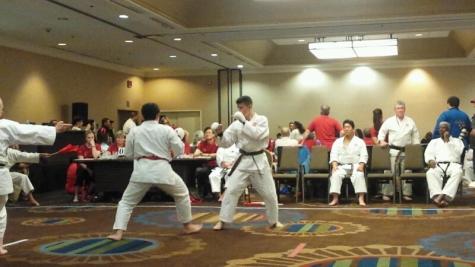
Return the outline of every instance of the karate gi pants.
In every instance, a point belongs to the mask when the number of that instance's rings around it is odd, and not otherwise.
[[[28,176],[24,174],[16,172],[11,172],[10,174],[12,178],[13,184],[18,185],[20,185],[21,189],[25,195],[26,194],[27,194],[34,190],[34,188]]]
[[[115,230],[126,230],[134,207],[141,201],[147,192],[152,186],[156,186],[166,193],[173,197],[176,205],[177,217],[178,221],[182,223],[189,223],[192,219],[191,207],[188,189],[180,176],[173,172],[173,184],[146,183],[130,181],[118,206],[115,221],[113,228]]]
[[[330,193],[334,193],[341,194],[341,190],[342,182],[345,177],[347,173],[343,166],[338,166],[337,170],[331,175],[330,180]],[[363,172],[357,171],[358,164],[353,166],[353,170],[350,179],[352,183],[356,193],[366,193],[367,189],[364,174]]]
[[[455,163],[451,163],[447,168],[447,164],[440,164],[440,166],[436,166],[435,168],[431,168],[427,171],[426,176],[427,181],[431,199],[437,195],[443,194],[447,196],[452,200],[455,196],[460,182],[461,182],[463,171],[461,165]],[[446,174],[450,177],[443,188],[443,179],[444,173],[441,167],[445,170],[446,167],[447,169]]]
[[[0,195],[0,239],[3,239],[6,229],[7,223],[7,215],[6,206],[5,206],[8,199],[8,196],[6,195]]]
[[[390,157],[391,165],[391,169],[392,173],[396,175],[396,181],[399,186],[400,177],[400,174],[404,172],[405,168],[404,161],[404,156],[399,156],[399,157],[391,155]],[[388,196],[393,196],[393,190],[394,186],[392,181],[391,181],[387,184],[383,184],[382,187],[382,194]],[[402,190],[403,195],[408,196],[412,196],[412,184],[405,181],[403,181]],[[396,192],[400,190],[398,185]]]
[[[220,213],[220,221],[227,223],[232,223],[236,207],[242,193],[250,183],[262,198],[265,204],[267,219],[270,225],[272,225],[278,222],[278,204],[276,190],[274,180],[271,172],[271,168],[267,166],[266,168],[260,170],[260,174],[258,171],[245,171],[237,168],[227,180],[227,186],[222,203]]]

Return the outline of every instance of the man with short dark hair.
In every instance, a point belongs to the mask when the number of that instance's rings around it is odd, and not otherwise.
[[[318,140],[325,146],[330,150],[334,142],[340,135],[342,128],[341,124],[335,119],[329,116],[330,112],[330,107],[327,105],[322,105],[321,108],[320,116],[315,117],[309,125],[303,135],[303,140],[306,140],[309,133],[311,132],[315,132],[317,140]]]
[[[443,121],[447,122],[451,125],[450,132],[450,136],[458,138],[461,134],[462,130],[465,129],[465,133],[463,137],[463,140],[466,146],[469,142],[468,134],[472,128],[470,119],[468,115],[464,112],[459,109],[460,100],[457,96],[452,96],[447,99],[448,109],[440,114],[436,122],[433,132],[433,139],[441,137],[439,133],[439,124]]]
[[[145,121],[139,126],[132,128],[126,140],[125,157],[134,160],[134,169],[128,185],[118,206],[115,222],[113,227],[115,233],[107,237],[114,240],[121,240],[131,215],[134,207],[140,202],[146,193],[152,186],[156,186],[174,198],[176,205],[177,215],[178,221],[182,223],[184,228],[183,233],[188,234],[200,231],[202,225],[196,225],[191,223],[192,219],[191,208],[188,189],[180,176],[175,173],[170,164],[172,158],[170,152],[171,149],[176,157],[183,154],[183,143],[172,128],[158,123],[160,109],[156,103],[148,103],[142,106],[142,114]]]
[[[344,136],[337,139],[333,144],[330,155],[330,163],[332,167],[330,182],[330,193],[333,199],[329,204],[331,206],[336,206],[339,202],[339,197],[341,190],[342,181],[348,174],[355,189],[355,192],[358,196],[358,201],[360,206],[366,206],[364,196],[367,191],[364,173],[365,164],[367,163],[368,157],[366,146],[363,140],[355,136],[354,123],[352,120],[345,120],[343,123]]]
[[[266,209],[266,216],[271,229],[283,227],[278,221],[278,206],[276,190],[271,170],[265,151],[268,144],[269,134],[268,121],[266,117],[258,114],[253,111],[252,99],[248,96],[240,96],[236,102],[238,110],[234,115],[235,121],[223,132],[222,126],[216,122],[212,124],[212,128],[216,133],[218,137],[217,141],[220,147],[229,147],[235,144],[239,149],[241,154],[234,164],[228,175],[227,188],[223,199],[219,217],[220,221],[214,226],[214,230],[221,230],[228,224],[233,222],[236,206],[241,194],[248,185],[252,184],[253,188],[259,193],[265,203]]]

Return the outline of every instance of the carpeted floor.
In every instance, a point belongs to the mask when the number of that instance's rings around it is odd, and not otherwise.
[[[102,266],[475,266],[475,191],[467,191],[464,196],[447,209],[437,209],[427,204],[402,204],[373,203],[367,208],[360,208],[353,204],[345,204],[335,208],[329,208],[323,203],[290,204],[287,200],[281,207],[280,219],[286,227],[272,231],[266,229],[265,212],[261,207],[239,208],[235,218],[236,223],[226,230],[219,232],[212,231],[211,226],[217,221],[219,208],[209,203],[193,207],[194,221],[204,223],[205,228],[201,233],[190,236],[179,235],[181,225],[176,220],[174,207],[166,203],[146,203],[135,210],[125,240],[114,242],[103,238],[109,233],[114,220],[115,208],[114,204],[68,205],[53,205],[36,208],[17,206],[8,208],[9,216],[6,243],[27,239],[27,241],[8,247],[10,254],[0,257],[0,266],[90,266],[98,264]],[[43,203],[52,204],[45,196]]]

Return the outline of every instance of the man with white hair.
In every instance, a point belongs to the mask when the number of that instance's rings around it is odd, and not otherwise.
[[[3,238],[5,233],[7,222],[7,214],[5,206],[9,194],[13,192],[12,179],[8,167],[8,161],[7,150],[9,146],[17,144],[53,145],[57,132],[62,132],[71,126],[62,122],[58,122],[55,127],[31,125],[25,125],[9,120],[3,118],[3,108],[4,108],[2,99],[0,97],[0,255],[3,255],[9,252],[3,247]],[[19,158],[20,162],[23,159]]]
[[[268,144],[269,134],[268,120],[265,116],[259,115],[253,111],[253,104],[252,99],[248,96],[241,96],[236,101],[237,107],[239,111],[234,114],[235,121],[223,132],[222,126],[217,123],[213,123],[212,128],[216,133],[218,137],[217,142],[220,147],[228,147],[234,144],[240,149],[240,157],[237,159],[229,173],[227,188],[223,199],[219,217],[220,221],[214,226],[214,230],[220,230],[224,229],[225,225],[233,222],[236,207],[239,199],[244,189],[250,184],[259,194],[265,203],[266,209],[266,216],[271,229],[283,227],[278,221],[278,204],[276,190],[271,170],[265,151]]]
[[[403,101],[397,101],[394,107],[395,115],[387,119],[382,125],[378,134],[378,142],[381,146],[385,147],[389,146],[392,173],[396,175],[397,182],[399,180],[400,174],[404,172],[404,156],[405,146],[411,144],[420,144],[420,135],[414,121],[410,117],[405,116],[406,106]],[[402,191],[404,200],[408,201],[412,200],[412,184],[404,182],[402,188],[397,189]],[[391,181],[389,184],[385,184],[382,186],[383,200],[388,201],[393,195],[393,185]],[[388,143],[384,140],[388,135]]]
[[[443,207],[447,206],[449,201],[453,200],[456,194],[459,184],[461,181],[463,172],[461,162],[461,158],[464,148],[464,144],[459,138],[455,138],[450,135],[450,123],[443,121],[439,123],[439,132],[441,137],[431,140],[426,148],[424,156],[426,162],[430,168],[427,172],[427,181],[431,198],[438,206]],[[443,179],[445,176],[449,177],[444,187],[443,185]]]

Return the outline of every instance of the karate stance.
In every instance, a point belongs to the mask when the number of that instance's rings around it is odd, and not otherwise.
[[[132,128],[127,136],[125,152],[127,158],[134,159],[134,169],[128,185],[118,206],[114,226],[115,233],[107,237],[114,240],[121,240],[124,232],[130,219],[133,209],[142,199],[146,193],[152,186],[156,186],[174,198],[176,205],[177,215],[178,221],[182,223],[184,228],[183,233],[188,234],[199,232],[203,225],[191,224],[192,218],[191,207],[188,189],[180,176],[175,173],[170,164],[171,158],[170,149],[176,157],[183,154],[183,143],[173,129],[167,125],[163,125],[158,123],[160,110],[157,104],[153,103],[148,103],[143,105],[141,111],[145,121],[139,126]]]
[[[278,220],[278,204],[275,186],[270,167],[265,153],[265,149],[268,145],[269,131],[267,118],[254,112],[252,108],[252,99],[248,96],[240,96],[236,102],[239,111],[234,114],[235,121],[223,132],[222,126],[217,123],[213,123],[212,128],[216,131],[218,144],[219,147],[229,147],[234,144],[240,149],[240,155],[229,172],[229,177],[227,183],[227,188],[222,202],[219,219],[221,220],[214,226],[214,230],[220,230],[224,229],[226,223],[232,223],[237,203],[244,189],[251,184],[265,201],[267,219],[271,229],[278,227],[282,227]]]
[[[21,144],[25,145],[29,144],[40,145],[52,145],[56,137],[56,133],[65,131],[70,125],[58,122],[55,127],[31,125],[25,125],[9,120],[3,118],[3,102],[0,97],[0,255],[3,255],[9,252],[3,247],[3,240],[6,229],[7,221],[7,214],[5,206],[9,194],[13,192],[13,187],[12,180],[8,167],[7,169],[8,163],[7,150],[10,145]]]

